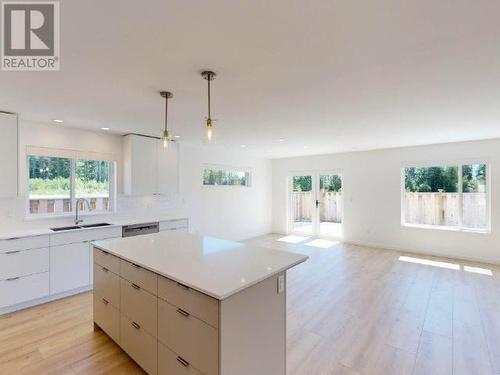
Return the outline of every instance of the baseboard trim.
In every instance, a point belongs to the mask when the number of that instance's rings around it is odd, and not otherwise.
[[[44,297],[37,299],[24,302],[14,305],[5,307],[0,309],[0,316],[39,305],[43,304],[74,295],[82,293],[89,291],[93,289],[93,285],[86,286],[61,293]]]

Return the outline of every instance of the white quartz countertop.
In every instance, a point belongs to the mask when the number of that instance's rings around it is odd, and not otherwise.
[[[67,232],[65,231],[60,231],[56,232],[51,230],[52,227],[61,227],[74,225],[73,217],[61,222],[56,222],[46,223],[42,220],[27,222],[23,225],[18,223],[15,227],[5,226],[0,228],[0,240],[13,238],[46,235]],[[170,221],[187,219],[187,216],[182,215],[142,216],[131,216],[109,215],[97,216],[93,217],[84,217],[84,222],[79,225],[93,224],[105,222],[111,224],[110,226],[98,227],[99,228],[108,228],[112,227],[144,223]],[[95,227],[93,228],[84,228],[75,230],[71,230],[68,232],[73,232],[83,230],[96,229]]]
[[[142,236],[98,241],[92,242],[95,246],[128,261],[206,294],[219,300],[223,300],[257,283],[284,271],[309,259],[306,255],[290,252],[250,246],[237,242],[179,232],[161,232]]]

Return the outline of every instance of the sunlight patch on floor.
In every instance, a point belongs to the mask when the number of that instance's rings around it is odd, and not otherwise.
[[[305,237],[292,235],[288,235],[290,236],[287,236],[276,239],[277,241],[289,243],[299,243],[304,241],[309,240],[309,237]]]
[[[486,275],[491,276],[493,276],[492,270],[478,267],[464,266],[464,271],[474,273]]]
[[[460,270],[460,265],[458,264],[446,262],[430,260],[428,259],[419,258],[404,256],[400,256],[399,259],[401,261],[420,264],[424,265],[428,265],[437,267],[451,269],[456,270]]]
[[[321,248],[329,248],[334,246],[338,244],[340,242],[338,241],[333,241],[321,239],[316,239],[306,243],[305,245],[308,246],[316,247]]]
[[[462,269],[467,272],[485,275],[489,276],[493,276],[492,270],[490,269],[478,267],[466,266],[467,265],[461,266],[460,264],[440,261],[436,261],[428,259],[412,257],[404,256],[400,256],[398,260],[402,261],[419,264],[426,265],[455,270],[460,270]]]

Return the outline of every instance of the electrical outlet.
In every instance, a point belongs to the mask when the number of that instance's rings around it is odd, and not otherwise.
[[[277,293],[280,294],[284,292],[285,290],[285,276],[283,275],[279,275],[277,281]]]

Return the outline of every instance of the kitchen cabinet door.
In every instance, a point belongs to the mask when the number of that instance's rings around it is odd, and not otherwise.
[[[124,137],[124,192],[128,195],[151,195],[157,193],[157,176],[158,162],[157,157],[159,140],[154,138],[136,135],[131,134]]]
[[[168,149],[164,149],[161,141],[158,145],[158,185],[157,192],[158,194],[167,195],[179,192],[178,191],[178,150],[179,146],[178,143],[171,142]]]
[[[18,133],[17,116],[12,114],[0,113],[0,127],[1,131],[0,144],[0,168],[2,172],[2,182],[0,185],[0,198],[12,198],[17,196],[18,184]]]
[[[90,272],[90,246],[88,242],[82,242],[50,247],[50,291],[52,295],[87,286],[90,284],[89,276]]]

